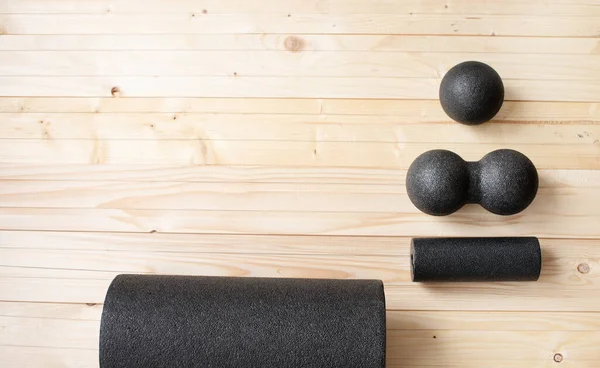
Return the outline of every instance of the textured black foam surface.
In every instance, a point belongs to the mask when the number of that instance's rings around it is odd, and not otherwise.
[[[441,216],[450,214],[458,210],[466,203],[478,203],[490,212],[500,215],[512,215],[520,212],[527,208],[535,198],[538,188],[538,174],[534,165],[525,155],[513,150],[504,149],[490,152],[478,162],[467,162],[455,153],[445,150],[434,150],[423,153],[411,164],[407,173],[406,184],[409,197],[415,206],[421,211],[431,215]]]
[[[100,335],[100,368],[193,368],[197,367],[218,368],[240,367],[317,368],[383,368],[385,364],[385,303],[383,283],[376,280],[330,280],[168,276],[137,275],[119,275],[112,283],[107,293],[102,317]]]
[[[440,87],[439,96],[442,107],[449,117],[458,122],[468,125],[477,125],[490,120],[499,112],[504,100],[504,88],[502,80],[498,73],[490,65],[475,61],[468,61],[459,64],[450,69],[443,78]]]
[[[542,260],[540,244],[536,237],[505,237],[503,238],[414,238],[411,243],[411,268],[412,278],[414,282],[483,281],[537,281],[541,272]]]

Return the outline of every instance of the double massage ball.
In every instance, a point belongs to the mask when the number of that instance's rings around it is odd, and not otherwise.
[[[534,165],[524,154],[507,148],[491,152],[478,161],[469,163],[453,152],[445,150],[434,150],[426,152],[416,158],[409,168],[406,180],[406,186],[409,198],[418,209],[428,214],[438,216],[448,215],[458,210],[467,203],[478,203],[490,212],[500,215],[511,215],[519,213],[528,207],[535,198],[538,188],[538,174]]]

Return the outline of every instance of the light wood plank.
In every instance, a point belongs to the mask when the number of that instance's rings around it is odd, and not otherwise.
[[[407,212],[370,212],[366,213],[348,212],[255,211],[239,210],[232,211],[218,210],[174,210],[31,208],[0,208],[0,230],[96,231],[145,232],[204,234],[226,233],[239,234],[270,234],[283,235],[294,234],[319,235],[424,236],[489,236],[492,232],[496,236],[536,236],[556,238],[600,238],[597,215],[558,216],[551,213],[530,213],[529,209],[518,215],[504,217],[491,214],[476,205],[469,205],[457,213],[443,218],[433,217],[411,210]]]
[[[544,0],[532,2],[522,2],[517,0],[501,1],[489,1],[482,3],[474,3],[463,0],[444,1],[432,0],[412,0],[399,2],[387,0],[364,1],[356,0],[287,0],[283,3],[277,2],[269,3],[267,7],[259,2],[242,2],[234,0],[210,0],[199,3],[192,0],[180,0],[174,3],[164,0],[130,0],[126,1],[94,0],[63,0],[55,1],[50,5],[44,0],[5,0],[0,6],[1,13],[53,14],[67,14],[71,13],[80,14],[141,14],[204,13],[229,13],[244,14],[310,13],[359,14],[371,13],[384,14],[448,14],[465,15],[520,14],[586,16],[600,14],[597,4],[594,0],[561,1],[557,0]]]
[[[286,211],[315,212],[392,213],[419,214],[408,198],[403,181],[397,181],[388,185],[362,184],[341,184],[253,183],[219,182],[215,183],[125,182],[116,181],[72,182],[64,181],[19,181],[3,182],[0,186],[0,207],[41,208],[83,208],[158,210],[251,211]],[[539,189],[535,202],[527,209],[527,215],[584,216],[600,216],[600,191],[596,188],[551,187]],[[482,209],[476,206],[467,206],[460,212],[464,214],[482,214]]]
[[[597,37],[600,32],[599,18],[594,16],[571,17],[567,16],[499,15],[488,15],[484,17],[458,17],[454,15],[432,14],[289,14],[285,12],[274,14],[197,14],[193,13],[179,14],[28,14],[0,15],[0,26],[5,34],[195,34],[235,34],[239,33],[252,34],[275,33],[344,34],[434,34],[522,36]]]
[[[306,99],[274,99],[196,98],[40,98],[0,97],[0,113],[105,113],[169,113],[238,114],[251,115],[249,114],[318,115],[320,119],[329,119],[328,115],[344,116],[355,115],[372,115],[354,118],[372,122],[375,119],[397,122],[425,123],[450,121],[437,100],[388,100]],[[511,122],[528,123],[533,122],[547,124],[555,123],[562,124],[570,123],[589,124],[600,122],[600,103],[506,101],[492,122]],[[486,124],[471,129],[488,129]],[[24,119],[36,115],[22,115]],[[54,115],[47,115],[48,120]],[[4,122],[8,117],[2,116]]]
[[[102,281],[109,282],[118,273],[146,273],[151,272],[197,274],[225,276],[308,277],[345,278],[383,278],[388,287],[411,285],[414,289],[417,285],[410,283],[408,256],[409,240],[400,238],[347,238],[267,237],[263,236],[245,237],[221,236],[193,237],[182,235],[147,234],[143,235],[113,234],[41,233],[3,232],[0,235],[3,261],[2,275],[5,280],[13,279],[18,285],[28,284],[28,292],[21,294],[22,287],[3,288],[2,300],[8,300],[12,297],[37,298],[45,293],[45,288],[35,288],[35,279],[74,283],[84,281],[89,285],[102,285]],[[438,285],[438,287],[454,287],[458,289],[489,287],[491,293],[517,292],[548,294],[543,290],[556,291],[597,288],[597,272],[600,255],[597,241],[542,239],[544,262],[542,277],[537,284],[482,284]],[[581,274],[577,269],[581,263],[587,264],[592,272]],[[86,299],[69,299],[70,302],[90,302]],[[27,256],[33,252],[38,256],[34,259]],[[66,297],[60,293],[53,297]],[[320,250],[314,255],[317,244]]]
[[[426,115],[422,118],[387,115],[378,116],[358,115],[247,114],[154,114],[76,113],[64,114],[6,113],[1,116],[0,127],[0,139],[27,139],[60,140],[64,139],[105,140],[198,140],[199,136],[206,140],[244,140],[317,142],[446,143],[511,144],[594,145],[600,142],[600,123],[581,121],[562,122],[556,121],[547,124],[525,121],[502,121],[510,124],[484,124],[475,128],[458,124],[446,118],[437,121]]]
[[[54,233],[46,236],[37,233],[1,232],[2,257],[5,261],[1,278],[13,284],[14,288],[4,288],[0,298],[4,300],[49,300],[76,303],[101,303],[108,284],[117,273],[146,273],[151,272],[229,276],[358,278],[383,278],[386,282],[388,307],[394,309],[440,309],[465,308],[460,298],[465,298],[466,309],[515,310],[561,310],[568,307],[577,310],[597,310],[597,304],[586,303],[598,285],[599,246],[597,241],[542,239],[544,261],[542,277],[537,283],[449,284],[426,288],[409,282],[408,266],[408,239],[394,238],[370,238],[246,237],[218,236],[198,237],[152,234],[147,235]],[[425,291],[426,304],[402,299],[421,291]],[[576,270],[581,263],[587,264],[592,272],[583,275]],[[508,329],[514,329],[503,318],[499,318],[496,325]],[[556,292],[569,298],[548,303]],[[404,323],[405,314],[396,316],[390,323]],[[35,261],[26,255],[34,252],[40,256]],[[494,316],[479,315],[481,319],[494,321]],[[537,330],[531,321],[522,328]],[[440,303],[439,298],[443,298],[454,307]],[[447,294],[461,295],[455,299],[447,298]],[[472,293],[484,295],[492,299],[476,297]],[[474,329],[472,325],[464,324],[466,329]],[[411,323],[404,328],[416,329]],[[365,256],[356,255],[358,248]],[[444,328],[460,329],[452,325]],[[104,256],[111,260],[103,261]]]
[[[24,255],[29,249],[14,249],[0,249],[4,264],[0,269],[1,277],[14,278],[32,278],[99,280],[110,280],[120,273],[150,274],[154,273],[173,274],[224,276],[239,277],[243,276],[311,278],[341,278],[382,279],[389,286],[410,286],[409,257],[377,256],[334,255],[330,256],[273,255],[190,253],[183,252],[111,251],[38,250],[36,260],[26,260]],[[600,265],[599,258],[562,259],[554,257],[551,249],[544,247],[545,257],[542,276],[534,289],[541,290],[568,289],[593,291],[599,288],[597,272],[582,274],[577,271],[578,265],[584,263],[594,270]],[[500,290],[509,290],[514,287],[507,283],[487,286]],[[464,284],[464,289],[478,289],[483,285]],[[78,261],[77,265],[73,267],[73,261]],[[598,253],[594,248],[591,252]]]
[[[336,256],[336,255],[405,258],[409,256],[409,244],[411,238],[396,236],[389,237],[353,236],[311,236],[216,234],[204,234],[200,236],[193,234],[75,232],[11,231],[0,231],[0,248],[29,250],[34,253],[40,250],[84,251],[131,252],[196,253],[200,257],[205,253],[225,255],[234,254],[300,255],[317,257],[321,255]],[[540,238],[546,260],[568,259],[567,263],[561,263],[561,267],[570,272],[577,268],[566,264],[573,261],[585,264],[591,258],[599,258],[599,239],[562,239]],[[592,274],[597,274],[599,270],[592,270]]]
[[[363,184],[396,186],[405,182],[406,170],[396,169],[317,167],[277,167],[199,166],[195,165],[183,166],[97,165],[62,165],[20,164],[0,163],[0,180],[41,181],[78,181],[82,182],[113,181],[146,182],[200,183],[273,183],[316,184]],[[600,170],[539,170],[540,188],[600,188]]]
[[[261,99],[217,98],[99,98],[82,98],[72,97],[68,98],[54,97],[0,97],[0,113],[142,113],[219,113],[272,114],[294,114],[317,115],[321,113],[328,100],[312,99]],[[597,108],[592,107],[597,104],[577,104],[565,103],[572,107],[568,110],[579,111],[576,116],[595,116]],[[408,101],[396,100],[405,104],[405,108],[396,106],[398,110],[410,109]],[[421,100],[420,104],[433,104],[434,101]],[[550,109],[556,104],[545,103]],[[598,120],[600,120],[600,110],[598,110]]]
[[[109,281],[119,274],[167,274],[248,277],[328,278],[335,279],[382,279],[388,287],[410,287],[415,288],[420,285],[411,282],[410,269],[409,242],[398,243],[394,246],[405,249],[403,256],[384,255],[378,256],[368,255],[318,254],[320,255],[229,253],[225,254],[204,252],[198,253],[186,251],[174,246],[168,251],[148,251],[143,248],[135,251],[109,250],[37,249],[35,258],[27,256],[32,252],[19,242],[17,248],[0,248],[1,260],[0,277],[10,279],[88,280],[93,282],[99,280]],[[593,293],[600,290],[600,248],[597,242],[577,255],[572,253],[569,258],[555,257],[554,246],[544,243],[542,273],[537,283],[442,284],[434,286],[441,290],[452,288],[476,291],[483,289],[499,293],[509,293],[520,287],[520,292],[548,294],[548,291],[579,291]],[[0,292],[0,300],[12,300],[11,296],[17,295],[19,290]],[[579,264],[586,264],[591,270],[587,273],[578,272]]]
[[[528,121],[545,122],[568,120],[594,122],[600,120],[600,104],[594,103],[544,102],[516,101],[518,102],[505,101],[501,109],[494,119],[496,121],[517,121],[521,122]],[[331,100],[322,100],[322,113],[337,114],[354,114],[383,115],[409,116],[413,118],[417,117],[422,120],[435,119],[442,120],[447,117],[438,101],[373,100],[355,100],[333,99]]]
[[[297,167],[301,166],[391,168],[407,169],[417,156],[431,149],[447,149],[455,152],[467,160],[476,161],[493,150],[510,148],[521,152],[530,158],[539,169],[600,169],[599,143],[555,145],[550,152],[544,144],[514,144],[436,143],[433,148],[431,143],[377,142],[281,141],[252,140],[240,141],[211,140],[196,131],[196,140],[114,140],[98,139],[76,140],[44,139],[17,139],[3,140],[0,146],[0,161],[4,163],[89,164],[189,165],[213,165],[280,166]]]
[[[455,65],[466,60],[477,60],[493,66],[503,78],[533,80],[596,80],[600,72],[600,55],[560,55],[522,54],[516,58],[514,54],[491,53],[483,54],[461,53],[447,53],[361,52],[350,51],[341,53],[336,51],[294,52],[267,51],[73,51],[0,51],[0,58],[4,61],[0,69],[0,75],[9,76],[226,76],[243,76],[338,77],[393,78],[439,78]]]
[[[392,311],[387,311],[387,329],[401,331],[419,333],[416,331],[441,331],[443,336],[444,331],[579,331],[599,331],[600,317],[597,313],[541,312],[490,312],[470,311],[466,312],[460,311]],[[77,305],[77,310],[92,309],[86,305]],[[83,312],[75,312],[76,316]]]
[[[471,36],[399,35],[337,35],[315,34],[225,34],[213,35],[191,34],[174,34],[140,35],[122,34],[124,35],[3,35],[0,39],[0,50],[9,51],[35,50],[39,51],[78,50],[190,50],[243,50],[247,51],[258,50],[287,51],[291,50],[304,51],[361,51],[404,52],[503,53],[516,54],[560,54],[565,55],[574,54],[595,55],[600,54],[600,40],[595,38],[505,37]],[[169,6],[176,5],[171,2]]]
[[[581,360],[599,360],[600,354],[597,349],[596,341],[600,338],[600,331],[587,331],[573,332],[561,331],[540,333],[536,331],[530,332],[487,331],[483,334],[478,331],[450,331],[446,332],[434,331],[388,331],[389,338],[387,360],[391,363],[401,364],[406,361],[411,361],[415,364],[433,364],[443,365],[450,360],[507,360],[521,359],[526,360],[543,360],[552,361],[553,357],[557,352],[561,352],[566,359]]]
[[[0,355],[3,359],[3,363],[9,368],[99,368],[98,355],[98,348],[92,349],[65,349],[23,346],[0,346]]]
[[[147,77],[23,77],[0,77],[0,95],[7,96],[30,97],[108,97],[112,95],[115,87],[119,88],[119,95],[125,97],[219,97],[254,98],[376,98],[383,99],[438,99],[440,78],[342,78],[298,77],[254,77],[232,76],[210,77],[169,77],[165,76]],[[506,100],[533,101],[596,102],[600,101],[600,81],[594,80],[572,82],[568,81],[505,79]]]

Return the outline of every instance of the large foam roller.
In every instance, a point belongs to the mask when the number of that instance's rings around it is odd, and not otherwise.
[[[414,238],[411,243],[411,271],[413,281],[418,282],[475,281],[537,281],[540,275],[542,264],[541,246],[538,239],[534,237],[491,237],[489,238]]]
[[[385,364],[385,303],[383,283],[376,280],[334,280],[169,276],[134,275],[119,275],[110,285],[105,301],[100,330],[100,368],[190,368],[267,367],[290,368],[294,367],[313,368],[383,368]]]

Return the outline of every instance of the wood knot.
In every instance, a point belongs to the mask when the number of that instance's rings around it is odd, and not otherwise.
[[[111,95],[115,97],[119,97],[121,92],[120,88],[115,86],[111,90]]]
[[[577,266],[578,273],[579,272],[583,274],[586,274],[590,272],[590,268],[588,264],[586,263],[582,263]]]
[[[553,360],[558,363],[562,362],[564,358],[562,354],[558,353],[554,355]]]
[[[305,46],[305,41],[301,38],[294,36],[288,36],[284,41],[284,43],[285,49],[291,52],[299,52],[303,50]]]

